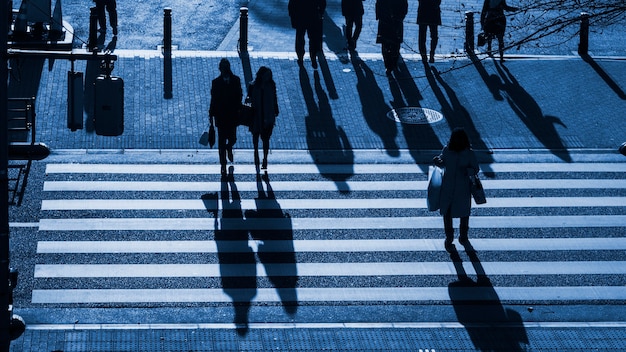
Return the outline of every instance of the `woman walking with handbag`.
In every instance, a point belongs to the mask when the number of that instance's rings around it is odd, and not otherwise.
[[[488,51],[489,55],[491,55],[492,46],[491,45],[494,35],[498,40],[500,60],[504,61],[503,55],[504,51],[504,35],[506,28],[506,19],[504,11],[517,11],[518,7],[513,7],[508,5],[505,0],[485,0],[481,14],[481,25],[487,37]]]
[[[269,143],[277,117],[279,112],[276,89],[276,85],[273,79],[272,70],[262,65],[257,72],[256,77],[250,86],[249,93],[250,100],[253,112],[253,120],[250,128],[253,138],[255,164],[258,171],[259,161],[258,150],[259,136],[263,144],[263,156],[262,169],[267,169],[267,157],[269,150]]]
[[[445,236],[445,248],[449,251],[453,248],[452,243],[454,236],[454,231],[452,221],[453,218],[460,218],[459,241],[462,245],[468,243],[469,219],[471,208],[471,187],[470,176],[476,175],[479,171],[479,165],[475,154],[471,148],[469,138],[464,129],[457,128],[453,130],[448,143],[443,149],[441,154],[433,159],[436,165],[443,167],[445,170],[442,181],[440,197],[440,212],[443,217]]]

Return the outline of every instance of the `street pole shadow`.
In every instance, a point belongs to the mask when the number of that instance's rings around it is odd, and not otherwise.
[[[396,142],[396,138],[398,134],[398,129],[395,121],[386,118],[386,114],[391,110],[385,99],[384,95],[376,80],[374,73],[370,67],[361,59],[356,51],[352,51],[351,60],[357,79],[357,91],[362,105],[361,110],[364,118],[370,130],[376,134],[382,141],[383,147],[388,155],[392,157],[400,157],[399,147]]]
[[[297,265],[293,241],[293,228],[290,214],[282,210],[273,190],[267,172],[263,176],[257,174],[257,186],[258,196],[255,200],[256,210],[245,210],[246,219],[253,222],[257,219],[268,220],[273,224],[272,229],[252,226],[250,232],[252,239],[258,242],[257,255],[264,267],[268,278],[276,289],[286,313],[292,316],[296,314],[298,306],[298,301],[296,288],[298,281]]]
[[[223,290],[232,300],[234,308],[234,322],[238,335],[245,336],[249,330],[249,312],[252,300],[256,296],[257,286],[256,258],[253,251],[248,244],[248,232],[245,227],[240,195],[234,180],[233,168],[231,165],[228,176],[222,179],[219,199],[222,205],[222,214],[219,220],[217,205],[217,194],[204,194],[202,199],[207,210],[215,215],[214,230],[219,262],[221,282]]]
[[[566,128],[568,127],[558,118],[554,116],[544,115],[542,109],[536,101],[520,84],[515,77],[504,64],[495,62],[495,66],[503,82],[502,89],[506,94],[506,99],[512,109],[519,117],[522,121],[541,143],[554,154],[566,162],[572,162],[572,159],[567,148],[563,143],[555,127],[556,123]]]
[[[581,56],[582,59],[593,68],[596,72],[606,83],[618,96],[621,100],[626,100],[626,94],[624,91],[602,67],[590,56],[590,55],[586,54]]]
[[[490,280],[486,274],[474,248],[469,243],[465,245],[465,250],[477,274],[477,278],[474,282],[467,274],[461,258],[454,245],[450,252],[450,257],[457,272],[458,280],[449,284],[448,289],[449,295],[458,320],[465,328],[476,349],[480,351],[524,351],[529,343],[527,334],[520,314],[513,310],[504,307]]]
[[[354,153],[348,137],[342,127],[337,125],[332,115],[332,111],[327,94],[322,87],[319,72],[314,71],[314,81],[315,91],[320,104],[316,103],[308,74],[304,68],[300,68],[299,78],[308,113],[305,119],[307,134],[307,141],[308,149],[322,176],[335,182],[338,190],[343,193],[349,193],[350,191],[347,181],[354,173]],[[339,165],[344,169],[337,172],[330,172],[325,166],[330,163]]]

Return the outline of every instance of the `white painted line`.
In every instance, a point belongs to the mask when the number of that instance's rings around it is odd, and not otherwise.
[[[398,217],[330,218],[296,218],[250,219],[228,218],[217,219],[213,218],[97,218],[71,219],[40,219],[39,231],[102,231],[113,230],[132,231],[185,230],[194,231],[223,230],[316,230],[339,229],[409,229],[442,228],[442,219],[435,215],[426,217]],[[471,220],[471,228],[560,228],[583,227],[626,227],[626,215],[572,215],[570,216],[474,216]]]
[[[361,322],[357,323],[343,322],[317,323],[301,323],[297,322],[281,323],[256,323],[252,322],[247,325],[251,330],[258,329],[431,329],[435,328],[444,329],[465,329],[473,324],[463,324],[456,322]],[[196,330],[200,329],[215,330],[235,330],[238,326],[234,323],[164,323],[142,324],[82,324],[30,324],[26,325],[26,330],[48,331],[71,330],[79,331],[86,330]],[[614,321],[604,322],[524,322],[520,323],[526,328],[570,328],[574,329],[605,328],[626,328],[626,322]]]
[[[181,175],[200,174],[210,175],[220,173],[219,165],[193,164],[46,164],[46,174],[65,174],[69,173],[98,174],[175,174]],[[272,164],[271,169],[271,174],[316,174],[320,173],[345,174],[394,174],[415,173],[424,174],[429,165],[405,164],[300,164]],[[499,173],[510,172],[626,172],[626,163],[495,163],[481,166],[481,170]],[[236,174],[256,174],[256,169],[253,164],[235,165]]]
[[[218,247],[221,253],[235,253],[257,248],[262,244],[262,250],[268,252],[397,252],[444,251],[442,239],[360,239],[356,240],[271,240],[259,242],[255,241],[38,241],[37,246],[37,254],[58,254],[81,253],[101,254],[106,253],[218,253]],[[626,250],[626,238],[513,238],[491,239],[471,238],[472,247],[478,251],[524,251],[619,250]],[[463,246],[457,246],[459,251],[463,250]]]
[[[452,262],[382,262],[360,263],[273,263],[263,264],[259,263],[245,264],[36,264],[34,274],[34,278],[133,278],[194,277],[274,277],[365,276],[369,277],[386,276],[425,276],[456,275],[457,272]],[[503,275],[626,275],[626,261],[573,261],[547,262],[480,262],[486,276]],[[472,262],[462,262],[463,268],[468,275],[477,275]]]
[[[10,228],[37,228],[39,225],[39,223],[37,222],[10,222],[9,225]]]
[[[426,200],[422,198],[388,198],[366,199],[286,199],[282,198],[277,200],[251,199],[242,199],[241,204],[242,209],[373,209],[426,209]],[[56,200],[42,200],[41,210],[48,211],[87,210],[207,210],[207,204],[200,199],[60,199]],[[535,208],[556,207],[626,207],[626,197],[529,197],[519,198],[511,197],[509,198],[489,198],[487,203],[479,207],[484,208],[508,208],[531,207]],[[222,201],[213,201],[218,206],[208,210],[222,210]]]
[[[219,191],[222,186],[222,182],[188,182],[144,181],[45,181],[43,191],[183,191],[196,192]],[[518,180],[483,180],[483,184],[486,190],[495,189],[620,189],[626,188],[626,179],[533,179],[529,180],[522,179]],[[346,181],[341,191],[425,191],[427,186],[427,180],[419,181]],[[274,191],[338,191],[338,185],[331,181],[277,181],[270,183]],[[257,182],[236,182],[237,190],[242,191],[257,191]]]
[[[224,303],[233,302],[280,302],[285,299],[295,302],[354,302],[443,301],[448,302],[452,299],[461,301],[492,301],[496,299],[503,301],[526,301],[530,302],[551,301],[587,301],[610,300],[626,300],[626,286],[556,286],[552,287],[458,287],[451,289],[447,287],[385,287],[321,288],[288,288],[282,289],[260,288],[241,289],[231,288],[224,290],[220,288],[210,289],[60,289],[42,290],[36,289],[32,291],[32,304],[64,304],[83,303],[87,304],[104,303],[188,303],[197,302],[201,303],[212,302]]]

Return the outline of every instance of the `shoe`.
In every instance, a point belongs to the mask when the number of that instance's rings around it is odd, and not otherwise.
[[[431,55],[429,61],[429,63],[434,63],[435,62],[434,55]]]
[[[311,57],[311,62],[313,69],[317,69],[318,67],[317,59],[315,55]]]
[[[444,243],[445,250],[450,253],[455,251],[456,249],[454,245],[453,245],[451,241],[447,241],[447,239]]]
[[[226,165],[222,165],[221,168],[221,175],[222,177],[226,177],[227,175]]]
[[[264,158],[262,163],[262,167],[260,168],[264,169],[267,169],[267,159]]]
[[[470,243],[468,237],[466,236],[460,236],[459,239],[459,243],[463,244],[464,245],[468,244]]]
[[[232,148],[228,148],[227,151],[227,155],[230,162],[233,162],[234,158],[232,150]]]

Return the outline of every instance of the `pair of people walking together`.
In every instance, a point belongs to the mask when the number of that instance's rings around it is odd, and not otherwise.
[[[243,95],[240,78],[232,72],[230,62],[224,58],[219,63],[220,75],[212,81],[211,90],[211,99],[209,111],[209,121],[217,127],[219,157],[222,176],[226,176],[227,157],[230,162],[234,162],[233,147],[237,140],[237,128],[240,121],[239,116],[241,112]],[[255,152],[255,164],[258,168],[260,163],[258,152],[259,136],[263,144],[263,157],[262,168],[267,168],[267,160],[270,140],[277,117],[279,113],[276,90],[276,85],[273,79],[272,70],[264,66],[258,70],[255,80],[249,85],[247,99],[252,105],[252,119],[249,128],[252,135]]]

